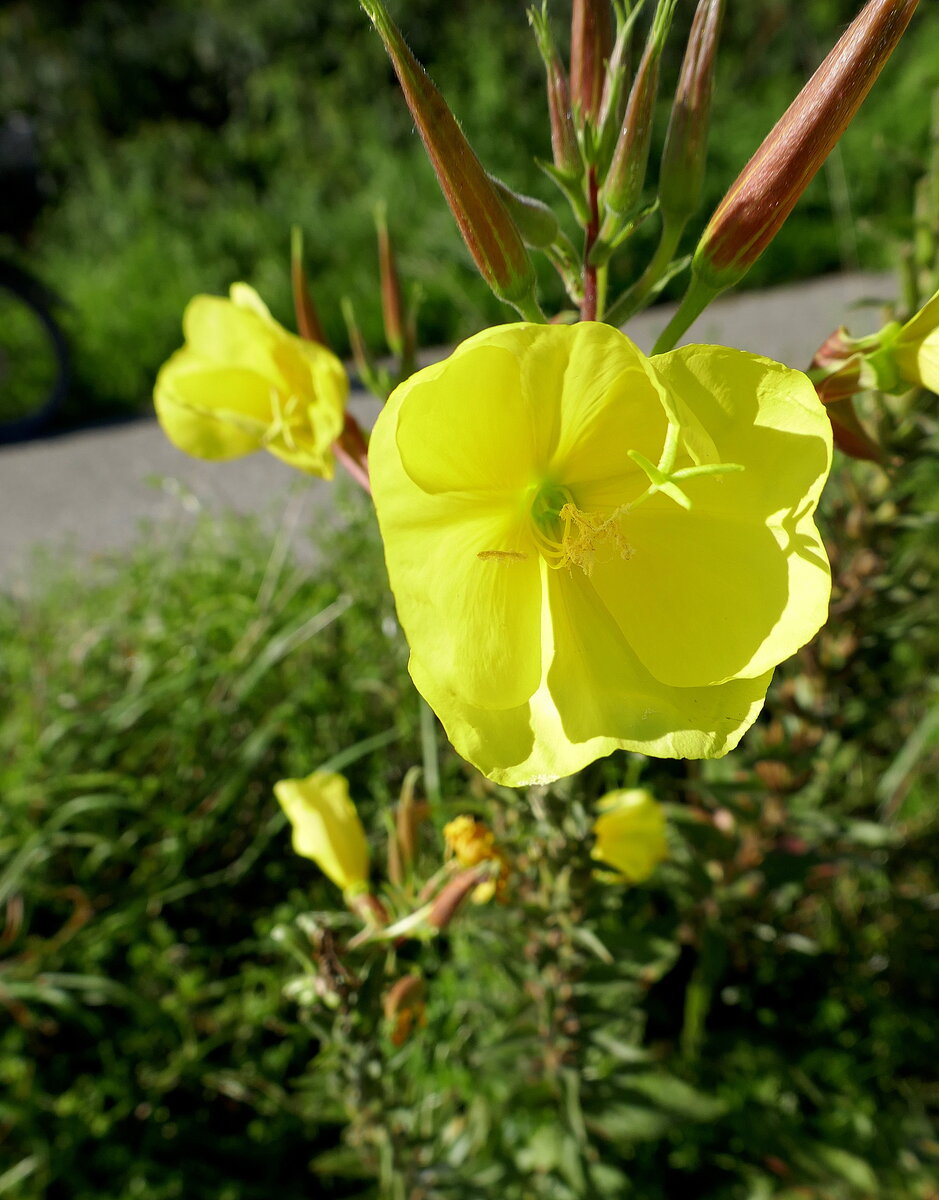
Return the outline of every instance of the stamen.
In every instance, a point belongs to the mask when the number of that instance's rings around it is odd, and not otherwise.
[[[605,517],[598,513],[583,512],[570,500],[562,506],[556,520],[560,526],[559,536],[553,536],[543,528],[535,525],[535,539],[540,553],[549,567],[556,570],[566,566],[577,566],[589,576],[596,563],[598,554],[606,544],[611,544],[623,559],[630,559],[634,552],[621,533],[620,522],[628,510],[628,506],[621,506]]]
[[[267,446],[280,436],[288,450],[294,451],[298,448],[294,433],[294,427],[300,428],[303,422],[300,397],[293,393],[283,403],[277,389],[272,388],[270,396],[272,415],[271,422],[262,438],[262,445]]]

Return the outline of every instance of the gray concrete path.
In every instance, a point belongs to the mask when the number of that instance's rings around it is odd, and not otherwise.
[[[0,589],[7,590],[24,577],[34,547],[65,551],[78,561],[125,548],[141,536],[144,523],[186,522],[197,511],[259,513],[276,523],[289,505],[298,527],[307,527],[331,505],[330,485],[315,479],[310,482],[263,452],[231,463],[205,463],[186,457],[167,442],[155,421],[149,419],[0,448]],[[879,309],[858,307],[865,301],[891,299],[895,286],[889,275],[845,275],[719,300],[694,324],[684,342],[715,342],[768,356],[804,368],[823,337],[844,322],[856,333],[871,332],[880,322]],[[628,332],[641,347],[648,351],[673,309],[662,307],[643,314],[629,325]],[[357,418],[370,425],[378,412],[378,402],[359,394],[351,403]],[[299,510],[296,499],[298,482],[303,495]]]

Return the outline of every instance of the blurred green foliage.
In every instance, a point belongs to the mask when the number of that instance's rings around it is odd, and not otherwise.
[[[287,262],[289,226],[303,226],[322,316],[337,346],[345,345],[339,299],[351,295],[370,343],[381,346],[372,212],[384,197],[405,273],[422,291],[421,337],[425,344],[454,340],[506,315],[476,275],[449,216],[378,41],[355,4],[274,0],[251,6],[228,0],[84,0],[17,0],[0,11],[0,111],[19,109],[34,117],[43,141],[54,196],[31,242],[35,265],[69,302],[76,361],[75,403],[87,414],[109,406],[146,406],[157,366],[180,341],[179,318],[187,299],[198,291],[221,292],[238,277],[254,283],[282,319],[290,320]],[[855,265],[884,267],[890,239],[908,236],[910,181],[923,169],[931,94],[939,85],[939,14],[925,5],[850,132],[748,282],[759,286]],[[552,188],[531,161],[550,154],[541,69],[521,5],[411,0],[394,10],[415,50],[447,96],[486,165],[513,186],[553,201]],[[697,228],[857,7],[854,0],[771,1],[731,7],[716,95],[708,195]],[[655,162],[690,15],[690,4],[679,15],[666,62]],[[631,271],[639,270],[655,236],[653,223],[638,236]],[[563,40],[566,11],[559,5],[556,25]],[[561,297],[548,278],[548,303]]]
[[[260,1200],[328,1195],[436,1200],[606,1198],[732,1200],[934,1200],[939,1183],[935,1017],[939,991],[937,812],[939,634],[934,600],[939,454],[935,418],[899,405],[890,422],[907,465],[891,481],[875,467],[838,465],[823,514],[836,576],[831,620],[821,636],[778,672],[764,715],[737,752],[718,762],[685,765],[616,754],[573,779],[524,796],[489,786],[441,746],[443,789],[424,834],[421,870],[440,864],[442,822],[467,809],[487,818],[513,863],[506,904],[468,909],[430,946],[406,942],[383,960],[342,952],[351,919],[333,912],[339,897],[306,861],[293,857],[271,783],[327,765],[346,771],[370,832],[381,874],[387,813],[407,769],[421,758],[418,712],[367,506],[356,494],[310,568],[244,522],[157,532],[131,556],[76,579],[66,563],[48,562],[29,595],[0,598],[0,926],[0,1163],[0,1195],[23,1200]],[[623,783],[648,785],[670,808],[672,857],[645,886],[629,890],[594,881],[588,856],[592,802]],[[381,1015],[381,994],[397,973],[419,969],[427,982],[427,1026],[396,1046]],[[310,909],[352,973],[339,1008],[323,1008],[310,986]]]

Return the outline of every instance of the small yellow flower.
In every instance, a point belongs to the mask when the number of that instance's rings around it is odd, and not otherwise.
[[[293,832],[292,843],[296,853],[313,860],[328,878],[348,895],[353,895],[366,889],[369,869],[369,852],[364,830],[354,805],[349,797],[347,780],[341,775],[325,772],[315,772],[304,779],[281,780],[274,785],[275,795],[291,824]]]
[[[461,866],[474,866],[493,857],[494,835],[484,823],[468,815],[460,815],[445,826],[443,832],[448,849],[452,852]]]
[[[378,418],[369,454],[373,492],[398,614],[411,648],[409,670],[419,690],[437,713],[456,749],[490,778],[513,787],[557,779],[618,748],[665,757],[718,757],[731,750],[759,713],[773,669],[814,635],[826,618],[830,587],[829,563],[812,517],[831,463],[831,425],[807,377],[764,358],[717,346],[691,346],[649,359],[612,326],[588,322],[571,326],[516,324],[486,330],[399,386]]]
[[[495,845],[495,836],[485,823],[467,815],[461,815],[447,824],[443,831],[446,844],[461,868],[473,867],[488,861],[498,864],[499,870],[490,878],[479,884],[472,893],[473,902],[479,904],[488,902],[494,895],[503,893],[508,882],[509,870],[508,861],[503,851]]]
[[[592,826],[596,841],[591,853],[593,858],[615,869],[631,883],[640,883],[649,877],[657,865],[668,857],[664,812],[660,804],[645,789],[625,789],[609,793],[596,804],[601,814]]]
[[[907,384],[915,384],[939,395],[939,292],[937,292],[916,315],[901,328],[892,347],[894,360],[899,374]]]
[[[187,306],[183,320],[185,345],[165,363],[158,374],[154,394],[156,413],[168,438],[185,453],[202,459],[227,460],[265,449],[297,469],[330,479],[335,466],[331,447],[342,431],[349,382],[341,363],[325,346],[294,336],[275,321],[255,290],[238,282],[231,287],[230,298],[198,295]]]

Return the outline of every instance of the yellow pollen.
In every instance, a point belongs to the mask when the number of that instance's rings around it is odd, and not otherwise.
[[[516,551],[486,550],[477,553],[477,557],[481,560],[486,561],[492,560],[505,562],[514,561],[524,561],[528,557],[525,553]]]
[[[598,513],[582,512],[571,502],[565,502],[558,514],[561,530],[560,539],[552,539],[542,531],[538,532],[537,538],[541,552],[549,566],[556,569],[573,564],[589,575],[596,563],[598,551],[606,545],[612,545],[621,558],[629,560],[635,552],[625,539],[620,528],[621,519],[629,509],[628,505],[619,506],[607,518]]]

